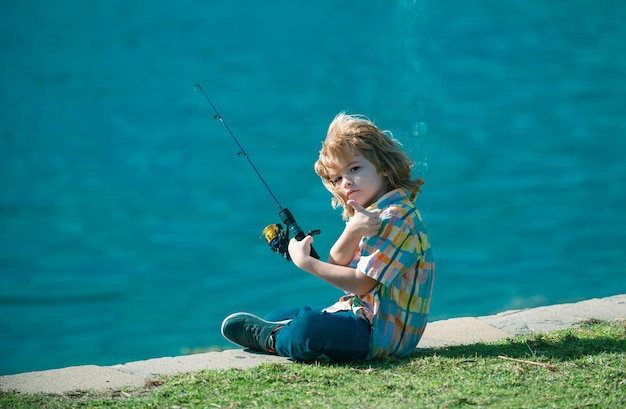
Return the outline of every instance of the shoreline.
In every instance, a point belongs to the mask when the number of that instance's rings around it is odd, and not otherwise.
[[[242,349],[228,349],[220,352],[209,352],[191,355],[157,358],[108,366],[86,365],[0,376],[0,390],[24,393],[45,393],[60,394],[76,391],[92,390],[101,391],[126,387],[143,387],[153,379],[178,373],[191,372],[206,369],[247,369],[263,363],[272,362],[291,362],[288,358],[246,351]],[[613,296],[586,300],[574,303],[560,304],[526,309],[505,311],[491,316],[453,318],[429,323],[417,349],[427,349],[484,342],[493,342],[519,335],[542,333],[574,327],[580,323],[589,320],[611,321],[618,320],[626,320],[626,293]]]

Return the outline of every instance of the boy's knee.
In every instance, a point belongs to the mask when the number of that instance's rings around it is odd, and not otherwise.
[[[278,333],[276,339],[282,353],[298,361],[330,360],[337,361],[348,361],[365,359],[369,350],[369,324],[351,315],[331,314],[324,312],[320,309],[312,309],[307,307],[302,309],[294,316],[293,320]]]
[[[316,337],[322,334],[321,328],[322,320],[321,316],[324,312],[312,310],[310,307],[305,307],[296,314],[289,325],[289,331],[293,342],[309,344],[314,341]]]
[[[276,334],[276,339],[277,351],[282,355],[288,356],[297,361],[311,361],[318,360],[323,356],[324,344],[324,336],[323,332],[319,330],[319,313],[307,307],[302,309],[293,317],[292,321]]]

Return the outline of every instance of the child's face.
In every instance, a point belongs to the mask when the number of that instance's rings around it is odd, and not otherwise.
[[[366,207],[372,204],[387,192],[387,180],[385,175],[378,172],[374,165],[365,158],[357,154],[347,158],[345,161],[340,162],[339,168],[331,172],[330,179],[340,195],[349,200],[356,200],[361,206]]]

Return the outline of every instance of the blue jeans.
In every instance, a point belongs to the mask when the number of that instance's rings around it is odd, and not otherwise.
[[[365,360],[368,356],[370,348],[370,338],[371,330],[370,325],[365,319],[355,316],[352,311],[344,311],[333,313],[325,313],[322,308],[302,307],[304,308],[282,308],[273,311],[263,318],[268,321],[280,321],[288,319],[293,320],[275,333],[276,344],[275,348],[278,355],[288,357],[296,361],[317,361],[348,362]]]

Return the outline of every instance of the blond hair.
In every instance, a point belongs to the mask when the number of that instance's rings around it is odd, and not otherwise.
[[[333,195],[332,204],[334,209],[339,206],[343,207],[342,218],[347,219],[354,215],[354,209],[347,204],[347,199],[334,184],[331,178],[332,173],[340,168],[340,164],[345,162],[354,156],[361,155],[374,165],[378,172],[385,175],[387,182],[387,191],[399,188],[406,188],[410,193],[410,197],[413,201],[421,191],[420,186],[424,184],[424,180],[418,177],[414,179],[411,174],[414,163],[402,149],[400,143],[387,131],[380,130],[373,122],[363,115],[352,115],[341,112],[334,118],[329,127],[326,139],[322,144],[319,157],[314,166],[315,171],[321,178],[324,185]]]

